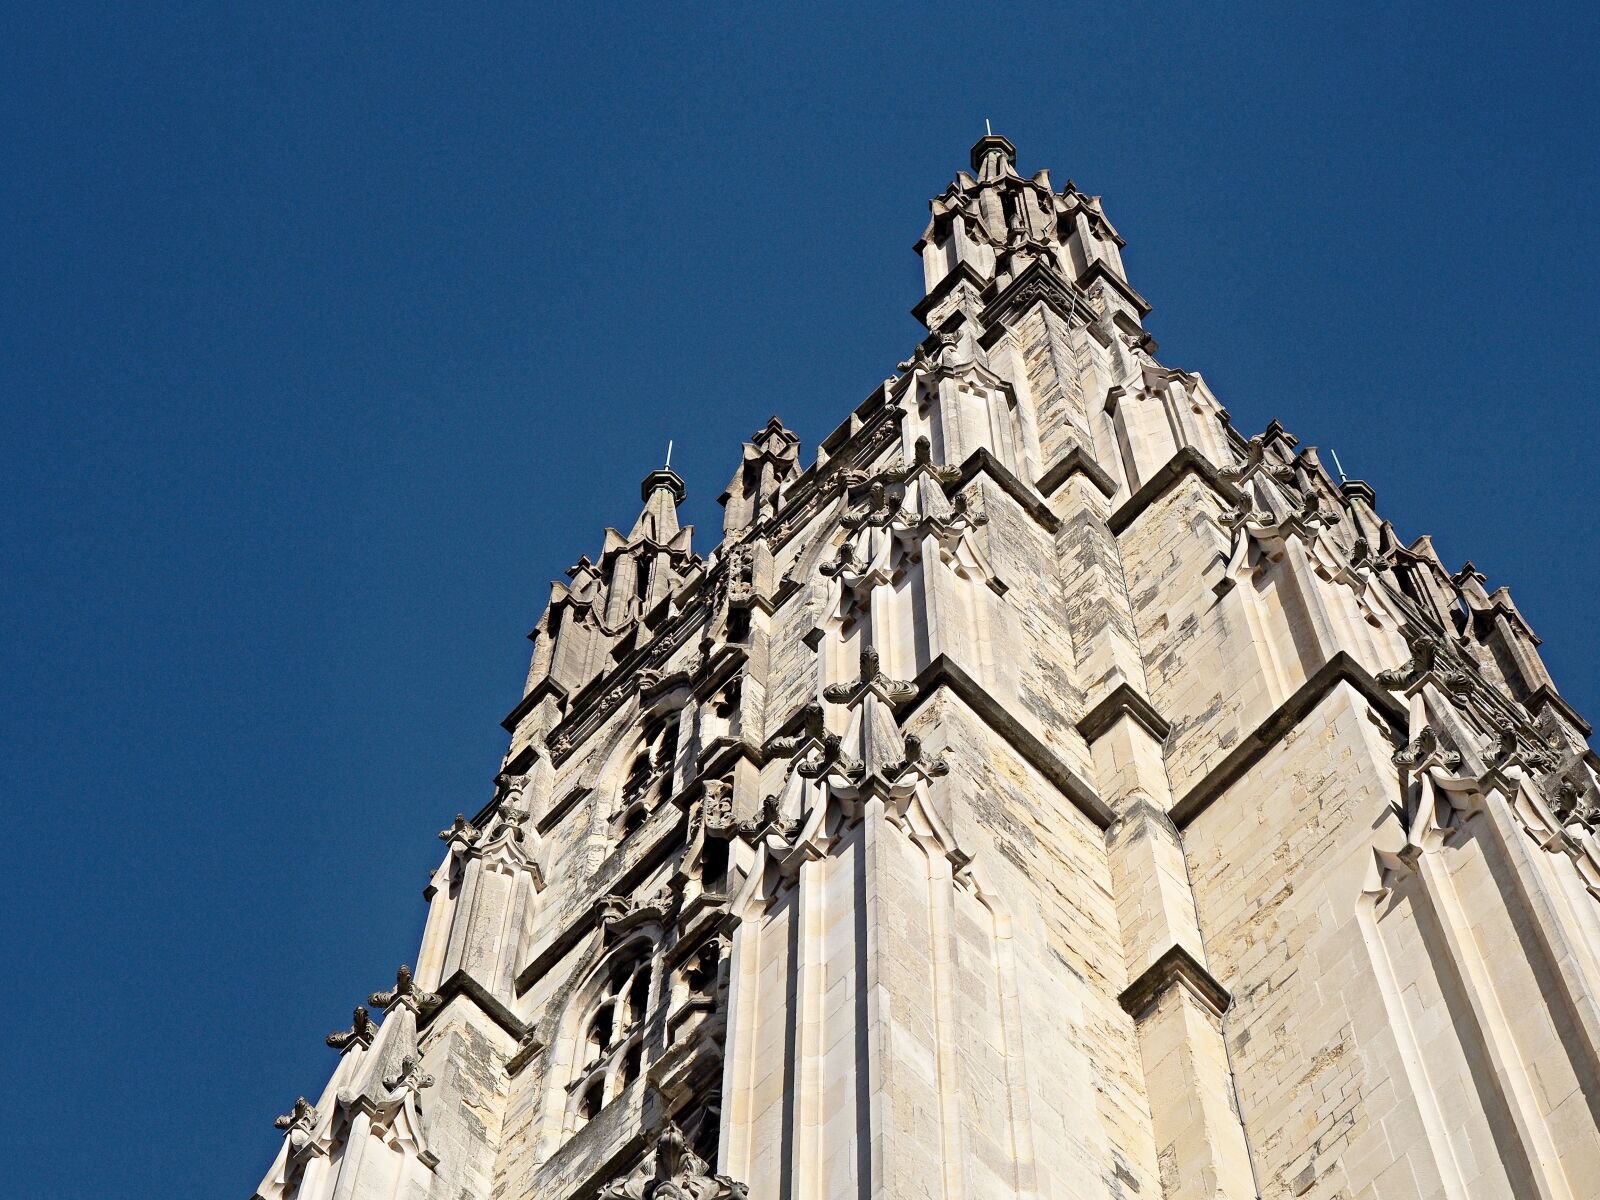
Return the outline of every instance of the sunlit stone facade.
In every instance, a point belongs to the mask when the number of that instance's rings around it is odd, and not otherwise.
[[[920,241],[927,336],[810,456],[775,417],[747,442],[726,493],[723,540],[702,556],[677,518],[684,483],[667,469],[645,479],[640,518],[566,571],[544,611],[493,799],[446,830],[416,962],[354,1014],[326,1087],[280,1117],[284,1146],[258,1190],[264,1200],[722,1200],[1021,1200],[1293,1197],[1589,1200],[1600,1195],[1600,800],[1586,724],[1560,696],[1509,593],[1396,533],[1364,482],[1342,482],[1278,423],[1246,437],[1198,374],[1161,364],[1100,198],[1017,174],[1012,144],[990,135],[936,200]]]

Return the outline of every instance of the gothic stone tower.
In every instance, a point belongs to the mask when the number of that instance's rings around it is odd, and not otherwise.
[[[1592,1200],[1600,1191],[1600,804],[1588,727],[1556,691],[1518,607],[1469,564],[1451,573],[1426,538],[1402,541],[1363,482],[1339,482],[1279,424],[1245,438],[1198,374],[1161,365],[1100,198],[1017,174],[1013,145],[990,135],[936,200],[920,242],[928,335],[804,463],[797,438],[774,418],[749,441],[726,493],[723,541],[702,557],[676,515],[684,483],[667,469],[645,479],[641,516],[553,587],[492,800],[446,830],[417,963],[356,1011],[325,1089],[278,1119],[285,1140],[258,1193],[265,1200],[1132,1200],[1269,1197]]]

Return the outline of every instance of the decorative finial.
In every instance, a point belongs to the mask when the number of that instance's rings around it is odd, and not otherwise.
[[[664,465],[666,469],[670,469],[673,446],[673,441],[669,439]]]
[[[652,494],[659,489],[667,489],[672,495],[674,504],[682,504],[686,496],[686,486],[684,481],[669,465],[651,472],[646,476],[641,485],[641,499],[648,502]]]
[[[1341,485],[1348,482],[1346,474],[1344,472],[1336,451],[1330,447],[1329,453],[1333,459],[1335,467],[1338,473]]]
[[[1016,147],[1006,137],[989,132],[972,147],[970,158],[973,171],[977,173],[980,179],[993,179],[1015,169]],[[986,129],[991,128],[986,118]]]
[[[985,118],[986,136],[992,136],[992,129],[989,118]]]

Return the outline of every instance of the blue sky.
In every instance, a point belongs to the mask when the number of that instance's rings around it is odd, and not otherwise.
[[[780,7],[283,5],[8,5],[0,54],[0,220],[3,678],[0,777],[13,832],[8,1076],[11,1192],[26,1197],[248,1195],[276,1148],[272,1117],[321,1086],[334,1060],[321,1038],[414,952],[437,829],[487,799],[548,580],[637,512],[637,484],[674,438],[691,518],[709,535],[741,441],[776,411],[814,446],[911,348],[921,273],[909,247],[987,117],[1019,146],[1019,165],[1104,196],[1167,364],[1202,372],[1246,433],[1275,418],[1373,484],[1386,516],[1513,589],[1567,698],[1597,716],[1594,515],[1597,128],[1597,13],[1581,5],[1027,5]]]

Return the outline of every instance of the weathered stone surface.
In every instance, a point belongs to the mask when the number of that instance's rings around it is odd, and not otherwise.
[[[1525,619],[1469,565],[1452,575],[1424,539],[1402,544],[1361,482],[1336,483],[1281,425],[1246,439],[1198,375],[1160,365],[1100,198],[1017,174],[1010,142],[987,136],[933,209],[921,242],[929,335],[805,463],[797,438],[774,417],[746,443],[726,493],[723,542],[702,558],[676,516],[684,481],[665,469],[645,478],[642,514],[554,584],[492,800],[446,828],[418,962],[356,1012],[326,1088],[285,1107],[283,1148],[258,1192],[265,1200],[821,1200],[1410,1198],[1583,1200],[1600,1194],[1600,796],[1585,722],[1560,698]]]

